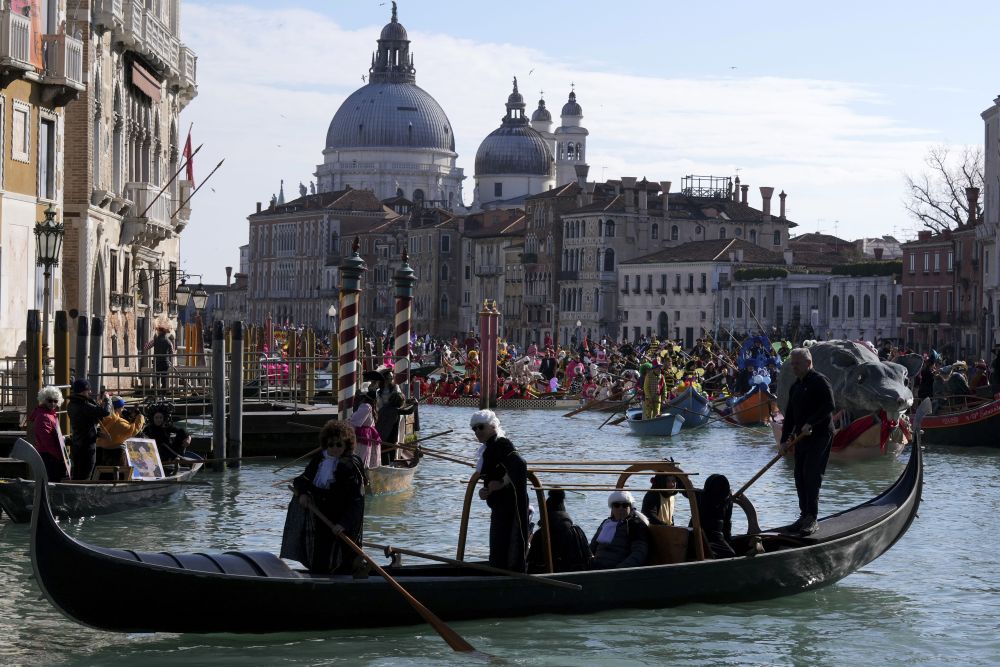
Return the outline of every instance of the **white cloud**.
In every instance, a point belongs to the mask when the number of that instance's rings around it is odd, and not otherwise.
[[[466,169],[466,201],[471,200],[474,155],[481,139],[498,126],[514,74],[531,110],[541,88],[555,118],[574,81],[589,132],[588,153],[592,179],[628,175],[679,182],[687,174],[732,175],[738,167],[743,181],[752,185],[751,202],[759,202],[758,185],[769,185],[788,192],[789,217],[803,224],[803,231],[814,231],[820,218],[829,233],[838,219],[840,235],[852,236],[912,228],[901,206],[903,171],[919,169],[927,145],[941,141],[928,129],[903,126],[884,113],[884,100],[876,90],[848,82],[765,77],[700,79],[638,76],[597,70],[592,62],[581,69],[539,49],[527,49],[507,43],[474,42],[456,35],[427,32],[408,25],[419,85],[436,97],[455,127],[460,166]],[[224,265],[237,262],[237,246],[246,241],[246,218],[257,201],[266,202],[284,178],[288,197],[296,196],[299,181],[307,182],[321,159],[327,125],[343,99],[363,83],[380,25],[349,31],[327,16],[304,10],[260,10],[235,5],[185,4],[183,38],[198,54],[199,94],[184,116],[195,123],[195,143],[205,142],[196,167],[202,178],[220,157],[228,158],[225,165],[193,202],[193,215],[182,245],[186,268],[220,281]]]

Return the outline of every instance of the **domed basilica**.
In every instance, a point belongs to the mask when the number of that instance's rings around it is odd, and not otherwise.
[[[318,166],[316,174],[320,191],[337,191],[349,186],[356,189],[371,189],[381,200],[401,195],[413,201],[424,201],[449,209],[462,206],[462,190],[463,170],[456,166],[454,131],[446,114],[434,98],[415,83],[415,70],[406,29],[398,22],[396,5],[393,1],[391,21],[383,28],[378,41],[378,50],[372,57],[368,83],[347,98],[333,117],[328,130],[323,164]]]

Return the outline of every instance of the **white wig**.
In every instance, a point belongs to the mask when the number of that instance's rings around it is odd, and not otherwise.
[[[505,437],[505,433],[500,424],[499,417],[490,409],[476,411],[470,418],[470,426],[474,426],[480,424],[485,424],[494,427],[497,437]]]
[[[616,490],[609,495],[608,500],[608,508],[612,507],[612,504],[616,502],[627,502],[633,509],[635,506],[635,500],[632,494],[626,490]]]
[[[60,390],[53,386],[45,386],[38,392],[37,399],[37,403],[40,405],[44,405],[47,400],[57,400],[57,405],[61,405],[63,401],[63,397]]]

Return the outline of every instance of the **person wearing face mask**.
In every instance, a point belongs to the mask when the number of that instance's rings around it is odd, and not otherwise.
[[[491,508],[490,533],[490,553],[489,564],[494,567],[520,572],[525,572],[529,533],[527,482],[527,464],[506,436],[497,417],[492,410],[479,410],[471,416],[470,425],[477,439],[481,444],[477,454],[477,469],[484,484],[478,495]]]
[[[607,569],[644,566],[647,562],[649,555],[649,536],[648,519],[635,510],[635,502],[631,492],[616,490],[609,495],[608,505],[611,510],[610,516],[601,523],[590,544],[590,549],[593,554],[592,569]]]

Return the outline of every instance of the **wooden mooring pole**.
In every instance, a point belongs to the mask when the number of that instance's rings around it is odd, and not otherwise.
[[[92,390],[95,394],[99,393],[102,379],[103,343],[103,330],[104,332],[103,320],[97,316],[93,316],[91,320],[90,333],[89,380]]]
[[[230,354],[230,397],[232,402],[230,412],[228,457],[235,459],[228,465],[239,468],[242,455],[243,411],[243,393],[244,375],[243,371],[244,341],[243,321],[236,320],[232,325],[231,332],[232,348]]]
[[[70,356],[68,315],[66,311],[61,310],[55,312],[54,325],[54,385],[70,385]],[[67,412],[62,412],[59,417],[61,430],[64,434],[69,433],[69,416]],[[64,396],[68,397],[69,393],[68,389],[61,389]]]
[[[77,331],[75,351],[75,378],[86,378],[88,371],[89,335],[89,321],[88,316],[84,313],[80,313],[76,319]]]
[[[225,331],[223,322],[216,321],[213,328],[212,351],[212,373],[213,405],[212,409],[213,423],[213,457],[217,459],[226,459],[226,373],[225,368],[226,364]],[[217,463],[212,466],[217,472],[222,470],[224,463]]]
[[[26,414],[30,415],[37,405],[37,397],[43,382],[43,358],[42,351],[41,318],[38,310],[29,310],[27,314],[26,331]],[[29,442],[34,443],[34,429],[28,429],[27,434]]]

